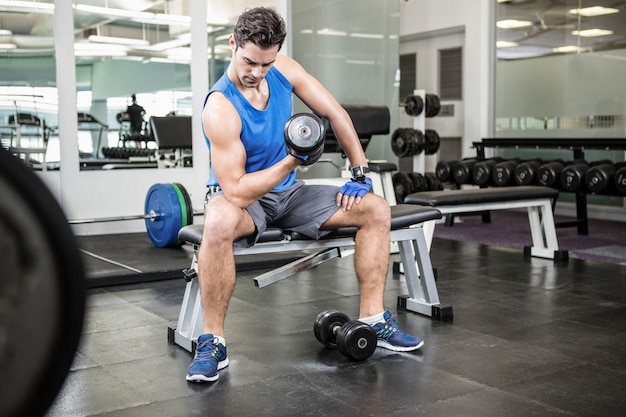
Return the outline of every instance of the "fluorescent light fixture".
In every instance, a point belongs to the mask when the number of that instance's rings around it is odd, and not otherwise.
[[[299,33],[306,34],[313,34],[313,30],[311,29],[305,29],[303,30]]]
[[[106,16],[119,17],[132,19],[139,18],[150,19],[155,17],[155,13],[136,11],[132,10],[118,9],[106,7],[95,6],[83,4],[77,4],[73,6],[78,11],[103,15]]]
[[[502,20],[497,22],[497,27],[503,29],[513,29],[530,26],[532,25],[532,22],[528,21],[509,19],[505,19],[507,20]]]
[[[165,21],[177,23],[182,24],[190,24],[191,22],[191,16],[182,15],[166,14],[156,14],[154,19]]]
[[[0,10],[7,11],[21,12],[26,13],[35,12],[52,13],[54,10],[54,3],[48,3],[29,1],[20,1],[2,0],[0,3]]]
[[[585,48],[580,47],[572,45],[568,46],[564,46],[555,48],[552,49],[553,52],[564,53],[582,52],[586,50]]]
[[[0,36],[10,36],[12,35],[12,31],[7,29],[0,29]]]
[[[0,43],[0,50],[3,50],[16,49],[16,47],[17,47],[15,43]]]
[[[364,38],[369,39],[382,39],[384,35],[380,34],[360,33],[350,33],[350,37]]]
[[[517,46],[520,45],[516,42],[506,41],[497,41],[496,45],[498,49],[499,48],[505,48]]]
[[[90,35],[87,39],[91,42],[111,44],[128,45],[136,46],[149,45],[148,40],[117,37],[96,35]]]
[[[592,37],[605,36],[610,35],[614,33],[612,30],[609,30],[594,28],[595,29],[577,30],[572,31],[572,34],[575,35],[585,37]]]
[[[576,9],[570,9],[568,12],[571,14],[578,14],[582,16],[589,17],[618,13],[620,9],[611,8],[600,6],[594,6],[590,7]]]
[[[340,36],[347,36],[347,32],[343,31],[334,30],[334,29],[325,28],[317,31],[316,33],[320,35]]]
[[[81,43],[74,43],[74,50],[75,56],[127,56],[127,47],[122,45],[112,44],[106,44],[88,43],[85,42]]]

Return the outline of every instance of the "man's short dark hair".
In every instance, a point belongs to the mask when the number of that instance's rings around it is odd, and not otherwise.
[[[267,7],[256,7],[245,10],[239,17],[234,30],[234,35],[237,47],[245,45],[246,42],[251,42],[262,49],[268,49],[277,45],[280,49],[286,37],[285,23],[283,19],[274,9]]]

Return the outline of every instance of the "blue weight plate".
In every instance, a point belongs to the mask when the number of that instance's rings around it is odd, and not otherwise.
[[[155,246],[160,248],[176,246],[178,243],[178,233],[182,223],[182,210],[178,195],[172,184],[154,184],[149,190],[146,197],[144,213],[149,216],[153,211],[157,217],[145,219],[146,228],[150,239]]]

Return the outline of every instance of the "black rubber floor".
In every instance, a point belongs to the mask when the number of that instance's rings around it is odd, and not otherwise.
[[[358,311],[358,290],[350,256],[328,262],[263,289],[254,288],[251,278],[265,269],[240,272],[227,319],[227,338],[230,366],[222,371],[218,382],[198,385],[186,382],[184,377],[192,355],[167,341],[167,327],[176,325],[185,283],[180,278],[90,289],[83,337],[71,371],[48,416],[384,416],[509,416],[621,416],[626,408],[626,266],[572,259],[566,264],[556,264],[549,260],[524,259],[521,251],[435,238],[431,254],[441,301],[454,307],[454,322],[440,323],[413,313],[401,313],[396,317],[404,329],[425,339],[425,345],[418,353],[395,353],[379,349],[366,362],[356,363],[316,342],[312,328],[317,313],[334,307],[354,316]],[[126,261],[138,269],[164,263],[156,269],[187,267],[187,249],[154,252],[139,248]],[[385,298],[388,308],[395,311],[397,297],[407,293],[403,278],[390,272]]]

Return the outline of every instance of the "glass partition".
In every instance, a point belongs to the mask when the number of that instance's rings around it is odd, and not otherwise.
[[[499,0],[496,10],[497,46],[495,99],[495,135],[499,138],[521,139],[526,138],[581,138],[591,141],[603,138],[624,138],[626,134],[626,85],[623,80],[626,69],[626,31],[624,9],[611,7],[610,1],[605,8],[589,0],[567,0],[556,2],[548,0],[525,2]],[[574,158],[571,150],[550,149],[546,147],[538,150],[501,150],[500,155],[545,159],[560,158],[567,162]],[[590,145],[583,155],[588,162],[608,159],[615,162],[624,161],[624,148],[595,150]],[[598,203],[622,206],[622,200],[599,197]]]
[[[398,102],[398,86],[394,80],[399,67],[399,27],[398,2],[370,0],[350,0],[338,2],[292,0],[292,20],[293,56],[329,90],[341,104],[384,105],[389,107],[392,123],[397,120]],[[366,155],[375,155],[375,159],[395,160],[387,137],[374,137],[367,146]],[[338,169],[317,163],[308,173],[301,172],[300,176],[332,175],[337,177]],[[338,153],[326,155],[337,166],[342,166],[345,162]],[[294,111],[306,111],[301,103],[296,103]],[[391,132],[396,126],[391,126]]]

